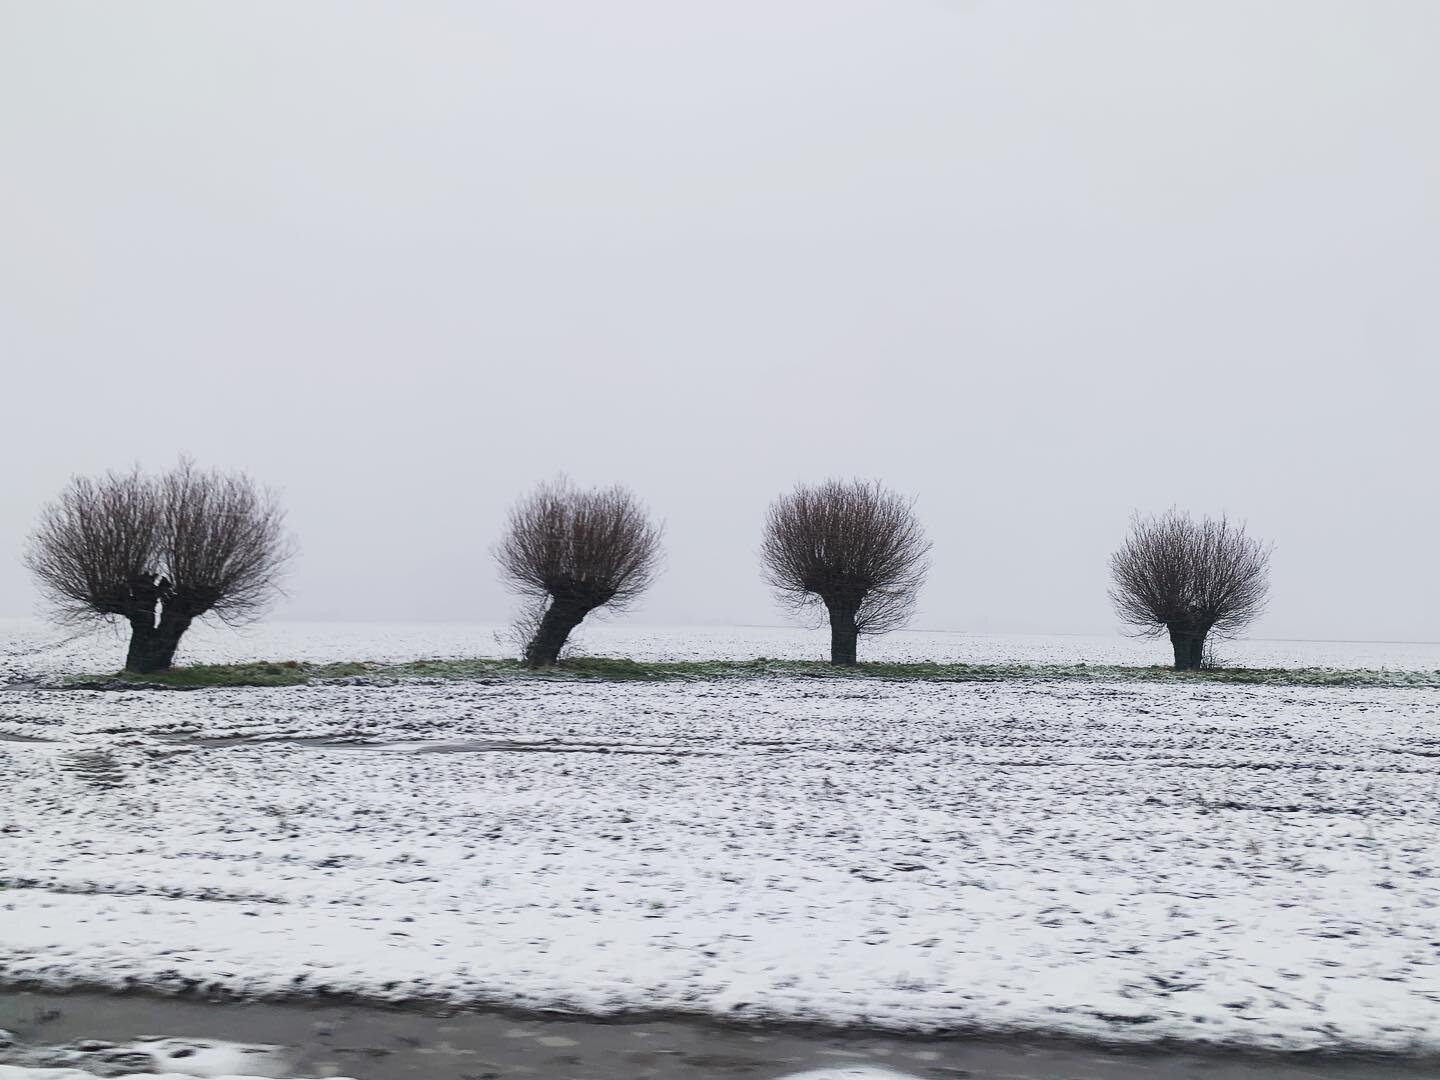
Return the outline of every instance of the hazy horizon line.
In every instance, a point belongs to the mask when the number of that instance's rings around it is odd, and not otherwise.
[[[222,626],[237,633],[268,624],[313,625],[409,625],[474,626],[490,629],[507,627],[508,623],[483,620],[449,619],[275,618],[238,626],[230,626],[212,621],[210,627]],[[1140,639],[1142,635],[1128,634],[1118,629],[1108,633],[1097,631],[1021,630],[976,630],[924,627],[907,627],[890,633],[913,633],[984,637],[1059,637]],[[642,621],[628,624],[633,628],[643,630],[723,629],[740,630],[812,630],[818,633],[826,631],[824,626],[814,627],[783,623],[666,622],[647,623]],[[1440,640],[1387,638],[1328,638],[1261,636],[1240,636],[1223,640],[1242,642],[1312,644],[1440,645]],[[24,622],[39,623],[70,630],[77,636],[85,632],[84,628],[60,626],[38,616],[2,615],[0,622]],[[608,618],[592,621],[588,626],[615,626],[617,622]]]

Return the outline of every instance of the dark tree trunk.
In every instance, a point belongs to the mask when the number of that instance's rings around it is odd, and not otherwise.
[[[191,623],[191,618],[163,609],[157,625],[151,616],[133,616],[130,620],[132,631],[125,667],[126,672],[146,674],[167,670],[171,667],[179,642]]]
[[[575,603],[552,600],[545,612],[534,636],[526,648],[525,665],[532,669],[555,665],[570,634],[586,615],[589,609]]]
[[[1197,671],[1202,668],[1204,647],[1207,634],[1205,629],[1171,625],[1169,630],[1174,656],[1174,670]]]
[[[856,625],[858,605],[845,601],[828,604],[831,632],[831,664],[837,666],[854,666],[858,665],[857,654],[858,631]]]

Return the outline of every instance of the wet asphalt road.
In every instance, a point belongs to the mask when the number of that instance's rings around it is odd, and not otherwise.
[[[369,1080],[771,1080],[815,1068],[868,1065],[927,1080],[1379,1080],[1440,1076],[1440,1059],[1284,1056],[1118,1050],[1044,1041],[879,1036],[818,1029],[735,1027],[685,1020],[589,1021],[565,1018],[526,1018],[481,1012],[442,1016],[348,1005],[216,1003],[127,995],[0,992],[0,1025],[28,1044],[59,1044],[82,1038],[124,1042],[139,1036],[184,1036],[289,1046],[292,1076],[351,1076]]]

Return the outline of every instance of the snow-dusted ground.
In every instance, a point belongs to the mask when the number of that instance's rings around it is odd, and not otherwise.
[[[919,1080],[912,1077],[889,1070],[863,1066],[839,1066],[830,1068],[793,1074],[780,1080]],[[0,1065],[0,1080],[93,1080],[95,1074],[84,1070],[47,1066],[29,1067]],[[148,1072],[125,1074],[111,1074],[113,1080],[188,1080],[192,1077],[206,1077],[210,1080],[258,1080],[252,1076],[206,1072],[160,1073]]]
[[[287,1076],[285,1048],[192,1038],[146,1038],[124,1043],[84,1040],[60,1046],[26,1046],[0,1030],[0,1080],[92,1080],[97,1074],[119,1080],[165,1080],[172,1078],[202,1077],[211,1080],[246,1080]]]
[[[271,1072],[245,1074],[221,1071],[211,1062],[231,1058],[253,1048],[236,1047],[232,1048],[190,1040],[166,1040],[174,1043],[215,1051],[199,1062],[191,1058],[168,1062],[164,1059],[135,1062],[141,1071],[124,1073],[111,1071],[101,1063],[101,1074],[115,1080],[190,1080],[195,1077],[210,1080],[261,1080],[277,1075]],[[79,1057],[82,1068],[54,1064],[12,1065],[0,1063],[0,1080],[94,1080],[96,1063],[84,1059],[98,1056],[93,1054],[79,1054],[61,1049],[49,1052],[49,1056],[65,1060]],[[788,1074],[778,1080],[920,1080],[912,1075],[869,1066],[842,1065],[833,1067]],[[116,1048],[121,1052],[149,1059],[145,1044],[136,1044],[132,1047]],[[163,1071],[167,1065],[185,1067],[186,1071]],[[242,1066],[254,1063],[243,1058],[234,1063]],[[346,1080],[339,1076],[329,1080]]]
[[[1183,1038],[1283,1047],[1440,1049],[1440,690],[1042,683],[945,684],[760,678],[720,683],[473,683],[125,693],[7,690],[0,694],[0,979],[280,994],[346,990],[381,999],[424,997],[584,1010],[672,1009],[923,1029],[1030,1030],[1115,1039]],[[251,655],[275,658],[382,655],[355,643],[390,643],[389,658],[466,652],[462,632],[363,628],[338,645],[264,632]],[[960,636],[939,657],[994,658],[1009,645]],[[55,670],[54,653],[29,651],[11,644],[11,670]],[[758,642],[731,630],[735,655],[779,655],[782,632]],[[684,655],[690,643],[652,634],[646,655]]]
[[[913,1077],[888,1070],[859,1066],[840,1066],[831,1068],[791,1075],[780,1080],[919,1080]],[[84,1070],[59,1067],[19,1067],[0,1064],[0,1080],[93,1080],[95,1074]],[[196,1073],[162,1073],[147,1072],[130,1074],[112,1074],[112,1080],[188,1080],[199,1075],[214,1080],[258,1080],[258,1078],[236,1074]]]

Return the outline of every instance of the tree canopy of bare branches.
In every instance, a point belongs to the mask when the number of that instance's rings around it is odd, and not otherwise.
[[[260,491],[246,475],[202,471],[184,459],[173,471],[152,477],[136,469],[126,474],[109,473],[97,478],[77,477],[42,511],[27,548],[25,563],[62,622],[123,619],[132,629],[125,670],[145,674],[169,668],[181,638],[194,620],[207,614],[235,624],[257,616],[277,591],[279,578],[291,550],[284,528],[284,514],[271,494]]]
[[[797,612],[822,603],[828,613],[831,629],[831,663],[837,665],[856,665],[858,635],[878,635],[903,626],[913,613],[916,597],[927,573],[930,545],[913,510],[913,502],[875,482],[830,480],[814,486],[801,485],[769,506],[760,556],[767,581],[782,604]]]
[[[540,487],[512,508],[506,532],[494,552],[504,577],[515,592],[545,607],[526,648],[524,660],[532,668],[554,665],[574,628],[594,609],[623,610],[637,599],[653,581],[659,567],[662,528],[651,521],[646,509],[630,491],[619,486],[582,492],[563,478]]]
[[[1168,632],[1173,648],[1176,670],[1198,670],[1202,665],[1207,637],[1235,635],[1264,610],[1268,591],[1270,546],[1246,535],[1244,527],[1223,517],[1197,520],[1174,508],[1157,516],[1134,516],[1131,532],[1124,545],[1110,557],[1111,600],[1119,617],[1144,635],[1157,637]]]

